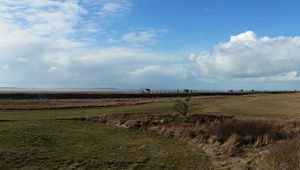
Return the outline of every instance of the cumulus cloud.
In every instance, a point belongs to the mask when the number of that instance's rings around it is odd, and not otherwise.
[[[96,24],[106,17],[119,16],[124,13],[130,11],[131,4],[129,0],[118,0],[114,1],[104,0],[84,0],[80,1],[74,0],[63,1],[49,0],[30,0],[18,1],[2,0],[0,6],[0,84],[5,86],[48,87],[52,85],[55,87],[118,87],[138,87],[138,80],[152,80],[162,76],[177,78],[185,78],[187,70],[180,66],[173,63],[175,57],[169,54],[158,54],[139,45],[148,45],[156,43],[156,34],[163,31],[153,30],[148,30],[133,32],[124,35],[119,38],[112,32],[113,38],[106,40],[110,43],[114,43],[115,46],[108,45],[100,46],[90,45],[88,41],[82,41],[83,38],[88,39],[94,36],[84,36],[76,37],[87,30],[91,33],[96,33],[99,29]],[[156,84],[153,80],[148,83]],[[87,26],[83,29],[81,25]],[[127,43],[121,45],[122,41]],[[131,44],[140,44],[136,46]]]
[[[213,49],[211,53],[203,52],[197,55],[193,53],[190,55],[190,59],[197,62],[202,72],[207,75],[223,79],[235,79],[273,81],[286,81],[299,80],[300,64],[300,37],[287,37],[281,36],[272,38],[267,36],[263,37],[257,37],[255,33],[251,31],[247,31],[247,32],[232,36],[228,42],[217,44]]]
[[[167,84],[174,85],[171,81],[191,77],[189,73],[191,67],[182,63],[186,62],[190,62],[186,59],[181,60],[177,55],[158,53],[144,46],[156,44],[160,34],[167,30],[147,29],[131,32],[120,36],[116,31],[106,31],[111,38],[104,37],[99,41],[99,31],[104,31],[98,26],[103,23],[105,19],[111,19],[115,16],[118,17],[130,11],[132,5],[130,0],[81,0],[83,1],[73,0],[60,1],[54,0],[27,0],[21,1],[1,0],[0,5],[0,86],[38,87],[100,87],[139,88],[140,84],[148,85],[153,84],[152,88]],[[89,34],[97,34],[92,36]]]

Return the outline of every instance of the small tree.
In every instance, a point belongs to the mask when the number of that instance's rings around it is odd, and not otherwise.
[[[175,105],[175,109],[177,113],[183,116],[186,116],[192,111],[196,104],[195,102],[191,101],[191,96],[188,97],[183,100],[180,100],[176,101]]]

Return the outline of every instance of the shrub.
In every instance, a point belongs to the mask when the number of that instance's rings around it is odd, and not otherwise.
[[[298,137],[291,140],[280,143],[271,148],[269,154],[265,155],[265,160],[269,169],[276,169],[293,170],[300,169],[300,138]]]
[[[195,102],[191,100],[191,96],[188,97],[183,100],[180,100],[176,101],[175,106],[174,106],[177,113],[183,116],[187,116],[194,108],[196,105],[196,103]]]
[[[212,125],[208,127],[208,134],[213,135],[211,136],[216,136],[218,141],[222,143],[225,143],[232,135],[236,135],[236,142],[242,145],[252,144],[257,145],[264,145],[268,144],[273,141],[288,138],[287,134],[281,130],[283,126],[276,125],[272,122],[260,120],[240,120],[231,119],[227,120],[222,123],[216,125]]]

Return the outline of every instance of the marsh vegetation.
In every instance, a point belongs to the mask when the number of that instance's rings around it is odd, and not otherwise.
[[[298,116],[300,116],[300,93],[289,94],[234,96],[212,96],[191,98],[192,101],[198,103],[184,116],[178,115],[174,106],[179,100],[185,102],[185,98],[128,99],[45,100],[0,100],[0,169],[7,169],[22,168],[29,169],[55,169],[59,168],[68,169],[152,169],[211,169],[245,169],[249,168],[290,169],[298,169],[300,141],[297,136],[300,132]]]

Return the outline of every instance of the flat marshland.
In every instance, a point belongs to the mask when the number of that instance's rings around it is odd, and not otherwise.
[[[300,93],[290,93],[288,94],[267,94],[236,96],[217,96],[195,97],[191,99],[196,103],[190,114],[184,117],[177,114],[174,108],[175,101],[185,99],[182,98],[105,99],[23,100],[0,100],[0,169],[131,169],[242,169],[262,167],[268,162],[268,166],[275,169],[281,167],[288,169],[293,165],[293,160],[284,160],[283,162],[291,161],[291,165],[269,157],[270,153],[279,157],[287,158],[278,148],[285,142],[287,147],[297,145],[297,136],[299,132],[300,104]],[[285,153],[291,155],[294,153]]]

